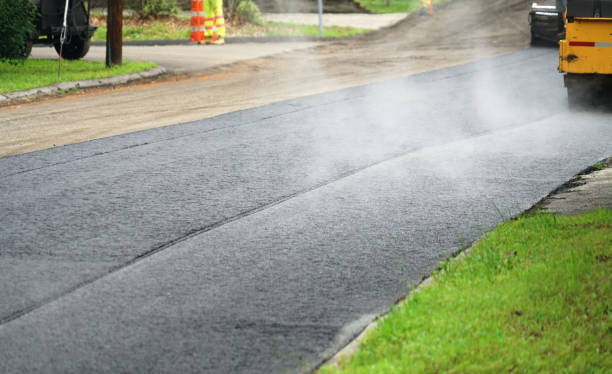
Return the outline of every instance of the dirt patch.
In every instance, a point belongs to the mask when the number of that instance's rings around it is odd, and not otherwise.
[[[103,137],[192,121],[288,99],[315,94],[448,67],[513,52],[527,47],[529,43],[529,30],[527,22],[530,0],[457,0],[436,10],[433,18],[425,12],[414,14],[399,24],[364,37],[336,42],[319,47],[215,68],[184,80],[180,78],[121,89],[102,90],[60,98],[47,99],[37,104],[6,108],[0,112],[0,157]]]
[[[612,156],[599,162],[594,166],[589,167],[556,189],[526,212],[528,214],[534,213],[539,210],[546,210],[558,214],[574,215],[581,214],[591,211],[600,207],[607,209],[612,209]]]

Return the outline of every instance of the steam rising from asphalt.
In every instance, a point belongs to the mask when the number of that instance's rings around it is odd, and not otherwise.
[[[311,113],[305,126],[315,122],[311,132],[298,133],[309,145],[303,150],[305,158],[313,158],[307,165],[306,178],[315,181],[339,168],[347,173],[376,165],[381,161],[402,158],[451,142],[457,142],[455,149],[462,164],[423,164],[423,169],[432,168],[432,178],[465,179],[470,171],[477,172],[478,166],[470,156],[482,151],[472,142],[462,142],[466,137],[483,136],[496,131],[504,131],[550,116],[552,107],[563,113],[565,95],[560,77],[557,91],[544,95],[538,90],[525,90],[513,84],[521,75],[520,64],[529,64],[528,60],[509,61],[506,75],[500,75],[496,61],[486,59],[527,47],[529,35],[526,19],[531,2],[522,0],[456,0],[431,18],[422,12],[417,24],[403,25],[382,32],[363,42],[344,42],[345,46],[336,49],[332,46],[299,53],[300,57],[289,74],[299,76],[304,71],[314,72],[301,85],[317,90],[347,86],[347,81],[368,83],[378,79],[384,81],[358,88],[358,99],[348,100],[343,91],[326,94],[328,101],[326,110]],[[432,84],[415,83],[419,77],[388,81],[384,79],[426,71],[483,59],[477,69],[464,72],[470,78],[458,86],[454,81],[444,93],[438,89],[451,77],[440,74]],[[496,201],[489,201],[488,216],[510,216],[525,207],[499,205]],[[406,170],[387,168],[388,172],[405,176]],[[555,61],[549,66],[541,66],[542,74],[548,74]],[[276,79],[291,81],[291,77],[280,76]],[[419,188],[428,189],[426,178]],[[476,185],[474,191],[485,191]],[[439,116],[440,111],[451,115]],[[455,243],[457,248],[466,243]],[[497,146],[490,143],[491,150]]]

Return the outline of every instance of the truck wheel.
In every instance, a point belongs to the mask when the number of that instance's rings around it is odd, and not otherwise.
[[[76,60],[80,59],[88,53],[90,46],[92,40],[88,39],[84,40],[78,37],[73,37],[70,42],[63,45],[62,56],[64,59],[71,60]],[[60,43],[55,43],[54,47],[59,56],[60,50]]]
[[[572,86],[568,86],[567,88],[568,102],[568,106],[570,110],[577,110],[581,109],[584,105],[584,98],[579,91],[582,91],[577,88],[578,87]]]

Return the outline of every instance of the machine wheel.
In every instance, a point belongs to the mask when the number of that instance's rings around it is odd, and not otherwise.
[[[530,45],[533,46],[541,46],[546,44],[544,40],[539,38],[536,36],[535,35],[533,31],[532,31],[530,35],[531,35],[530,40]]]
[[[587,81],[585,82],[574,82],[567,86],[568,102],[568,108],[573,111],[581,111],[593,109],[599,107],[602,103],[602,99],[600,89],[598,85]]]
[[[63,45],[62,56],[64,59],[71,60],[76,60],[80,59],[85,56],[88,52],[91,44],[91,39],[86,39],[84,40],[78,37],[73,37],[70,42]],[[59,56],[60,50],[60,43],[55,43],[54,47]]]
[[[584,107],[585,101],[584,103],[585,98],[582,94],[584,90],[581,90],[577,87],[575,85],[567,86],[568,104],[569,109],[574,111],[582,109]]]

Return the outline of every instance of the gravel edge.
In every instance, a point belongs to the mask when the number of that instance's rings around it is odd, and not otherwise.
[[[15,100],[20,100],[43,96],[51,95],[74,89],[82,89],[106,86],[113,86],[126,84],[134,81],[153,78],[166,73],[166,68],[159,66],[158,67],[139,72],[104,78],[57,83],[49,86],[39,87],[27,90],[8,93],[4,94],[0,94],[0,105],[9,103]]]

